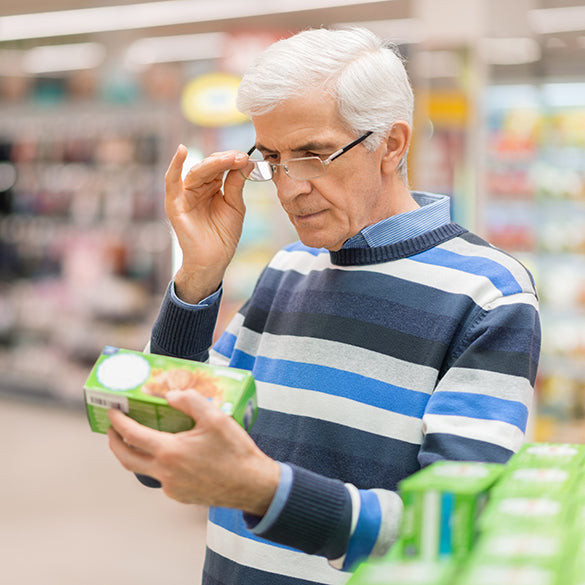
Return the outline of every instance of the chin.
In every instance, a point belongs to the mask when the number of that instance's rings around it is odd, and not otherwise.
[[[331,244],[331,243],[319,238],[303,236],[299,235],[299,239],[305,246],[317,249],[325,248],[329,251],[337,251],[342,247],[342,243]]]

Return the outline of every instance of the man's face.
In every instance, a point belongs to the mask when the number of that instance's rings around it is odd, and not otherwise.
[[[355,235],[363,228],[391,215],[389,198],[383,176],[381,161],[384,145],[372,152],[367,152],[363,144],[359,144],[333,161],[328,166],[324,176],[309,180],[292,180],[280,166],[274,177],[278,198],[303,243],[308,246],[338,250],[347,239]],[[256,147],[267,161],[281,163],[289,159],[316,155],[324,159],[356,138],[340,122],[335,102],[331,97],[320,94],[315,94],[286,101],[270,112],[253,118],[256,134]]]

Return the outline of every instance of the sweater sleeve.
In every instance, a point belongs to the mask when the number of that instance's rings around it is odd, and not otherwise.
[[[540,325],[536,299],[528,293],[521,293],[514,297],[502,298],[478,311],[453,354],[453,360],[442,376],[427,404],[423,417],[424,440],[419,455],[419,461],[422,467],[440,459],[481,461],[505,463],[523,442],[535,383],[540,346]]]
[[[173,294],[173,283],[171,282],[163,299],[159,314],[152,330],[149,350],[153,353],[204,362],[208,360],[210,348],[212,344],[214,330],[217,319],[221,297],[221,292],[214,295],[209,304],[193,305],[187,305],[179,301]]]
[[[286,499],[280,501],[276,515],[272,505],[270,511],[274,516],[269,524],[251,515],[243,515],[249,528],[257,535],[274,542],[295,548],[307,553],[326,557],[335,569],[352,570],[361,562],[371,556],[384,556],[397,539],[402,516],[403,504],[397,493],[386,490],[359,490],[351,484],[344,484],[338,480],[327,478],[289,463],[287,467],[293,473],[287,473]]]

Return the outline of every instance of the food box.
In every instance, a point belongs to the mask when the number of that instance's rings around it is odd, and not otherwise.
[[[465,568],[461,577],[457,582],[457,585],[558,585],[557,575],[554,571],[547,568],[536,566],[529,564],[507,564],[503,562],[492,562],[483,559],[479,558],[472,558]]]
[[[502,562],[512,565],[531,565],[557,571],[565,565],[567,540],[565,531],[559,527],[555,529],[530,530],[524,529],[517,530],[512,528],[506,531],[491,531],[481,535],[474,549],[474,555],[478,555],[489,562],[496,564]]]
[[[507,467],[508,469],[526,467],[532,468],[539,467],[545,468],[556,467],[561,467],[570,470],[579,470],[585,460],[585,445],[579,444],[551,443],[525,443],[519,450],[509,461]]]
[[[581,527],[581,538],[577,540],[574,550],[575,553],[572,557],[572,562],[568,562],[571,579],[567,580],[567,584],[574,585],[585,585],[585,534]]]
[[[391,560],[377,559],[362,564],[355,572],[347,585],[451,585],[453,581],[454,564],[442,560],[436,562],[417,560]]]
[[[403,556],[430,560],[435,560],[451,556],[462,558],[466,556],[472,548],[477,532],[477,520],[486,503],[490,489],[500,476],[504,466],[496,464],[473,462],[438,461],[407,478],[400,483],[399,490],[404,503],[404,511],[401,529],[401,540],[403,544]]]
[[[195,422],[187,415],[169,406],[165,396],[170,390],[195,389],[226,413],[234,418],[244,429],[249,430],[254,423],[257,413],[257,403],[254,378],[249,371],[226,367],[212,366],[198,362],[154,354],[149,354],[108,346],[101,353],[89,375],[84,387],[85,403],[91,429],[95,432],[106,433],[110,425],[107,411],[111,408],[118,408],[135,420],[149,427],[165,432],[178,432],[191,429]]]
[[[574,482],[575,476],[570,469],[559,467],[538,467],[523,467],[507,469],[500,481],[494,488],[492,492],[492,497],[508,497],[519,496],[528,497],[544,495],[562,495],[567,493],[571,488]]]
[[[569,509],[565,498],[557,494],[549,496],[543,493],[539,496],[515,496],[496,498],[492,497],[481,516],[479,523],[479,528],[482,532],[495,531],[501,532],[527,530],[555,530],[567,525]]]

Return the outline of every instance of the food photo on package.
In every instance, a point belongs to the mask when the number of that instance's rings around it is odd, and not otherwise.
[[[189,416],[169,406],[165,396],[171,390],[196,390],[242,426],[248,432],[257,417],[257,402],[254,378],[249,371],[226,367],[209,365],[194,361],[106,346],[92,368],[84,387],[85,404],[91,430],[98,433],[106,433],[110,425],[107,411],[111,408],[119,409],[138,422],[155,429],[168,432],[180,432],[193,428],[194,422]]]

